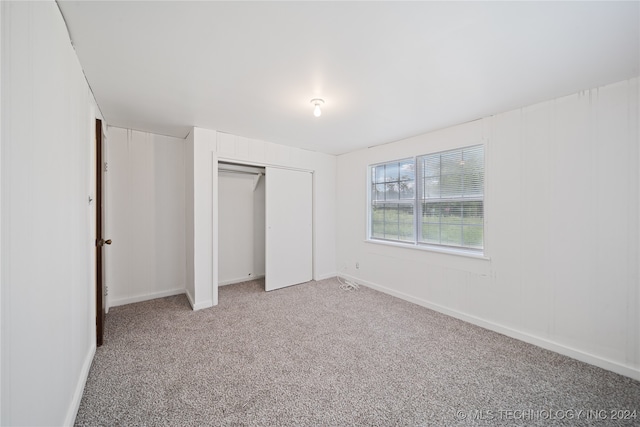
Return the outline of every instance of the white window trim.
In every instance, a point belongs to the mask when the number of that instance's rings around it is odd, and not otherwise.
[[[423,244],[415,244],[389,240],[365,238],[365,243],[369,243],[402,248],[413,250],[453,255],[467,257],[477,259],[490,260],[491,258],[485,253],[480,252],[476,250],[467,250],[464,248],[459,248],[447,246],[439,246]]]

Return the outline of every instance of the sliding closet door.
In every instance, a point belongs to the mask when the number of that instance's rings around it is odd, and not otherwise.
[[[305,282],[312,280],[312,173],[266,167],[266,254],[265,289],[268,291]]]

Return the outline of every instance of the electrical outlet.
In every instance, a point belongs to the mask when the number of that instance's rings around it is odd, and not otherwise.
[[[359,269],[359,262],[356,262],[355,265],[356,269]]]

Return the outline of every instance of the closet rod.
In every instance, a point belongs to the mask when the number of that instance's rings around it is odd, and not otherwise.
[[[233,173],[245,174],[256,175],[262,175],[265,173],[261,172],[257,172],[243,171],[238,170],[220,169],[219,167],[218,172]]]

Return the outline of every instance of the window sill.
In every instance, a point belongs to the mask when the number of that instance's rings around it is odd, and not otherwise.
[[[422,251],[440,253],[471,258],[485,260],[489,260],[491,258],[482,253],[460,249],[440,247],[431,246],[408,243],[404,243],[373,239],[366,239],[365,242],[375,244]]]

